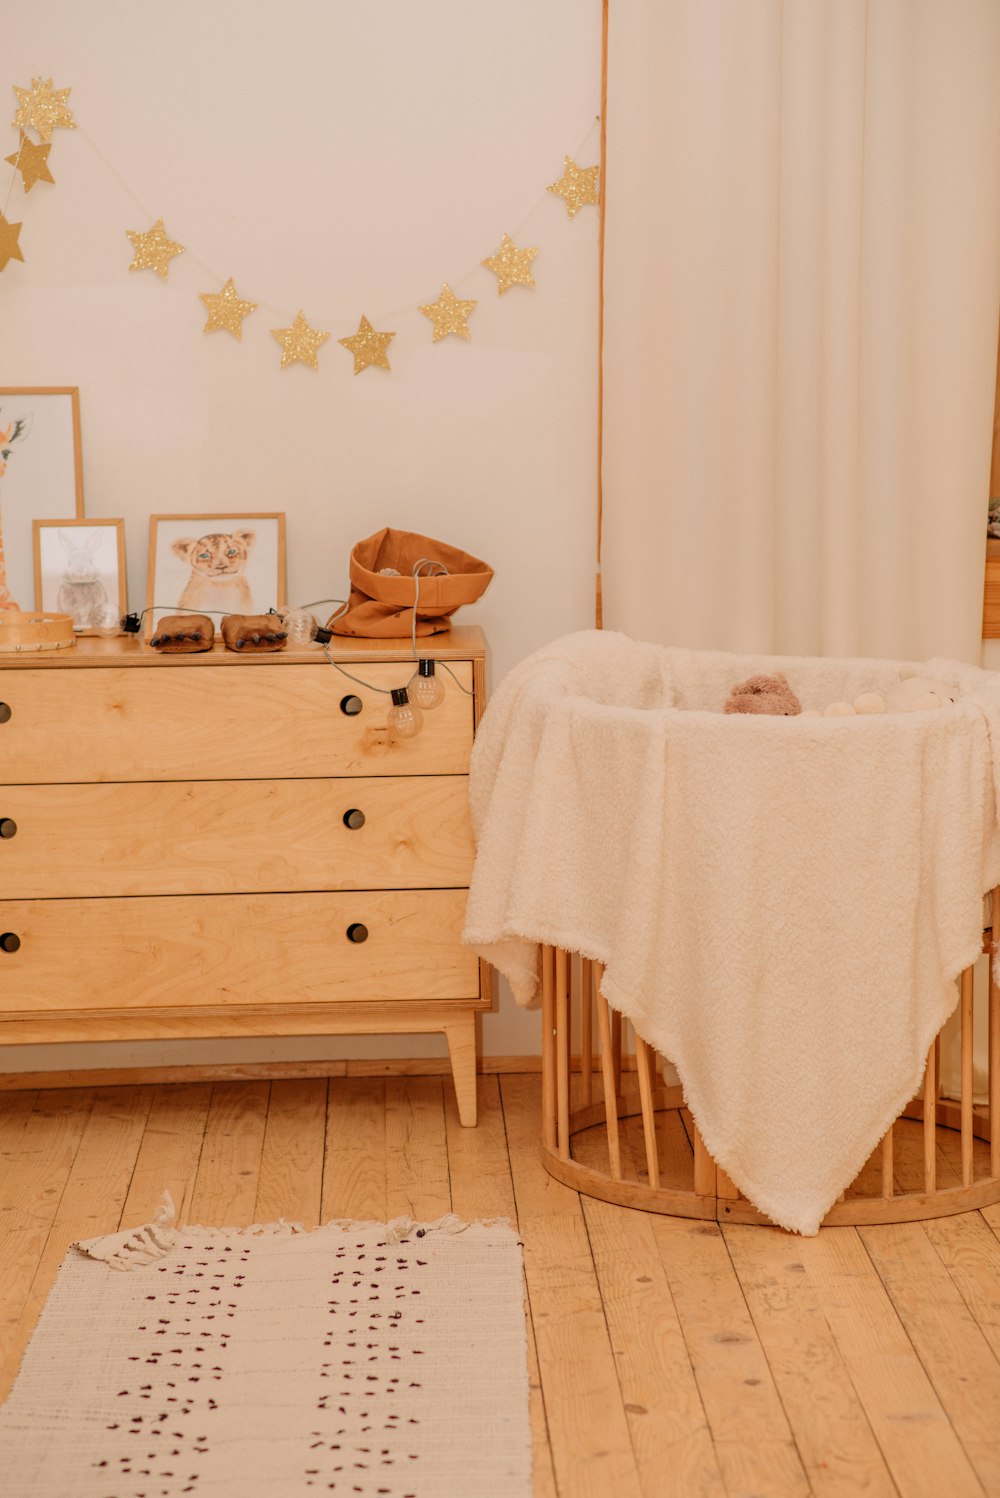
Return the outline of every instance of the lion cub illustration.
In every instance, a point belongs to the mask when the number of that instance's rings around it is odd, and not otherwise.
[[[174,553],[191,566],[191,574],[178,601],[177,607],[199,611],[217,611],[242,614],[254,613],[255,609],[252,593],[244,572],[250,551],[257,538],[253,530],[240,530],[232,533],[212,533],[197,539],[180,538],[171,544]]]

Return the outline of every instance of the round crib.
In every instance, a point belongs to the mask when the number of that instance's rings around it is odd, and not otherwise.
[[[601,995],[601,965],[546,945],[542,949],[542,1162],[551,1176],[578,1191],[623,1206],[664,1214],[748,1224],[772,1225],[769,1219],[741,1194],[708,1152],[686,1107],[681,1085],[663,1085],[657,1054]],[[984,930],[983,950],[989,957],[988,1014],[988,1101],[974,1102],[974,969],[968,968],[960,977],[960,1094],[957,1100],[941,1096],[940,1036],[928,1051],[922,1089],[904,1109],[854,1181],[827,1213],[822,1226],[891,1223],[959,1213],[1000,1201],[1000,1087],[1000,974],[992,928]],[[1000,890],[993,890],[992,910],[1000,911]]]

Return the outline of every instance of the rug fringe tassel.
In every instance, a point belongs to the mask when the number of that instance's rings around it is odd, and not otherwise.
[[[145,1267],[167,1256],[176,1244],[181,1231],[176,1225],[176,1209],[169,1191],[165,1190],[152,1222],[133,1229],[79,1241],[73,1245],[77,1250],[117,1271],[129,1271]],[[452,1212],[433,1221],[423,1223],[409,1216],[401,1216],[385,1224],[348,1218],[333,1220],[323,1226],[347,1232],[377,1228],[384,1234],[387,1245],[394,1245],[411,1236],[422,1237],[433,1233],[456,1234],[483,1227],[510,1228],[509,1218],[501,1217],[482,1223],[469,1223]],[[239,1228],[208,1228],[188,1224],[185,1232],[209,1232],[225,1237],[276,1237],[298,1235],[323,1229],[307,1229],[302,1223],[279,1220],[267,1223],[259,1223]]]
[[[143,1267],[164,1257],[172,1250],[177,1238],[176,1209],[169,1191],[164,1189],[163,1197],[152,1222],[130,1230],[77,1242],[74,1246],[89,1257],[99,1260],[118,1271],[128,1271]]]

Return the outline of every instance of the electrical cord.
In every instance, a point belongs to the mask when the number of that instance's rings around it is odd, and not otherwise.
[[[423,658],[418,650],[416,630],[421,577],[445,576],[450,575],[444,565],[431,558],[421,558],[414,565],[412,574],[415,582],[415,595],[411,618],[411,644],[416,668],[405,684],[407,690],[419,674],[419,664],[422,658],[430,659],[449,675],[464,695],[474,696],[472,689],[466,688],[446,661],[437,659],[430,653]],[[138,633],[147,614],[158,611],[227,617],[229,611],[158,605],[152,604],[137,613],[126,615],[123,623],[128,633]],[[389,696],[394,689],[387,689],[365,681],[354,675],[332,657],[326,641],[320,646],[327,661],[349,680],[367,690]],[[338,598],[327,598],[296,606],[306,611],[321,605],[335,604],[340,605],[327,623],[332,623],[347,611],[348,601]],[[279,610],[270,610],[277,615]]]

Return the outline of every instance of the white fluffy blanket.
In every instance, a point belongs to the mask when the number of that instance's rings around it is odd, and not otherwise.
[[[920,1084],[927,1047],[957,1002],[956,977],[981,950],[982,894],[1000,880],[997,810],[1000,779],[1000,674],[940,659],[919,666],[922,673],[951,680],[963,694],[953,707],[914,713],[842,718],[723,715],[731,685],[757,672],[784,671],[805,708],[890,689],[899,679],[899,662],[746,656],[661,648],[607,632],[587,631],[561,639],[518,665],[498,687],[476,738],[470,791],[477,850],[464,938],[506,975],[522,1005],[538,1001],[539,942],[577,951],[606,965],[603,993],[676,1068],[708,1149],[750,1200],[781,1226],[810,1235]]]

